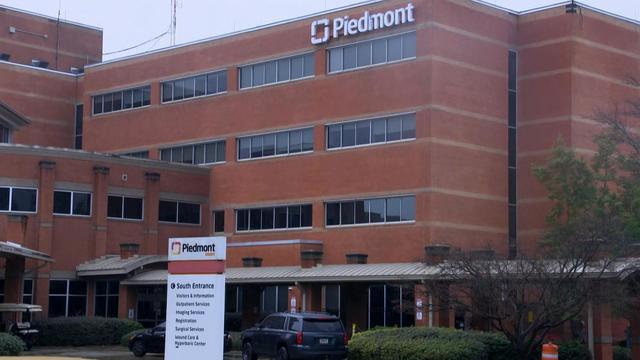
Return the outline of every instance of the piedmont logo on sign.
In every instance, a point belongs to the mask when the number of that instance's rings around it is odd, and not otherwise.
[[[168,261],[191,260],[222,260],[226,258],[226,238],[222,237],[203,237],[201,238],[188,238],[174,239],[169,242],[169,247],[168,251],[169,257]]]
[[[348,16],[334,18],[332,21],[327,18],[315,20],[311,24],[311,43],[315,45],[328,42],[331,38],[336,39],[343,36],[355,35],[381,29],[394,27],[402,24],[415,22],[414,11],[415,7],[412,3],[408,3],[405,7],[378,13],[370,13],[366,10],[361,17],[352,19]]]

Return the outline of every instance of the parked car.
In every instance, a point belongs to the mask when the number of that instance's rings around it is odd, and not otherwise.
[[[259,356],[274,357],[279,360],[298,359],[346,359],[348,338],[342,323],[338,317],[325,313],[304,313],[275,313],[268,316],[259,324],[242,332],[241,340],[243,360],[256,360]]]
[[[145,330],[142,332],[134,335],[129,338],[128,345],[129,350],[137,357],[141,357],[148,353],[164,353],[165,347],[165,339],[166,323],[162,323],[153,328]],[[228,332],[224,332],[224,352],[230,351],[232,344],[231,336]]]

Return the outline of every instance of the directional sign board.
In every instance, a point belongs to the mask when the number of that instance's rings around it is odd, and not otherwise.
[[[200,238],[177,238],[169,239],[168,254],[169,262],[167,284],[167,300],[165,350],[165,359],[197,359],[223,360],[224,337],[225,279],[226,237],[202,237]]]

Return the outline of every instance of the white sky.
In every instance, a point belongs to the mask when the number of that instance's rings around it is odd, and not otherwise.
[[[104,32],[104,52],[107,53],[127,48],[139,44],[165,32],[170,26],[171,0],[0,0],[0,4],[51,16],[56,17],[60,8],[61,18],[103,28]],[[183,43],[305,15],[360,2],[363,0],[178,0],[177,19],[176,44]],[[640,0],[581,0],[585,4],[640,21]],[[485,0],[488,2],[519,11],[556,3],[560,0]],[[171,37],[167,36],[130,51],[104,56],[106,60],[169,46]]]

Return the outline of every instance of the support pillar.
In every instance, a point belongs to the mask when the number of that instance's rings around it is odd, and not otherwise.
[[[93,217],[95,234],[94,241],[90,249],[90,258],[98,258],[107,254],[107,212],[108,190],[108,177],[110,170],[108,167],[100,166],[94,166],[94,185],[93,208]]]
[[[640,359],[640,308],[636,306],[636,311],[632,316],[630,320],[630,325],[632,349],[632,354],[631,359]]]
[[[34,304],[41,305],[42,307],[42,314],[41,316],[43,319],[48,317],[49,301],[49,286],[50,276],[48,272],[46,273],[39,270],[34,281]]]
[[[302,292],[299,286],[296,285],[289,288],[288,295],[288,307],[289,311],[293,313],[302,311]]]
[[[433,323],[433,314],[432,309],[429,307],[431,295],[427,293],[425,286],[421,284],[417,284],[414,288],[414,295],[415,317],[415,327],[432,327]]]
[[[144,213],[145,230],[145,239],[142,248],[142,254],[158,254],[166,251],[167,244],[159,245],[158,232],[158,206],[144,206],[145,214]],[[160,173],[148,172],[144,174],[146,179],[145,192],[145,202],[148,204],[159,204],[160,184]]]
[[[609,304],[600,304],[598,305],[593,305],[593,328],[594,354],[594,360],[613,360],[612,331],[612,316],[610,306]]]
[[[137,299],[137,289],[132,286],[123,285],[119,285],[118,304],[118,318],[123,319],[129,319],[129,310],[133,308],[133,318],[130,320],[135,320],[137,317],[136,311]]]
[[[22,303],[23,285],[25,266],[25,258],[17,256],[9,256],[6,258],[5,277],[5,303]]]

